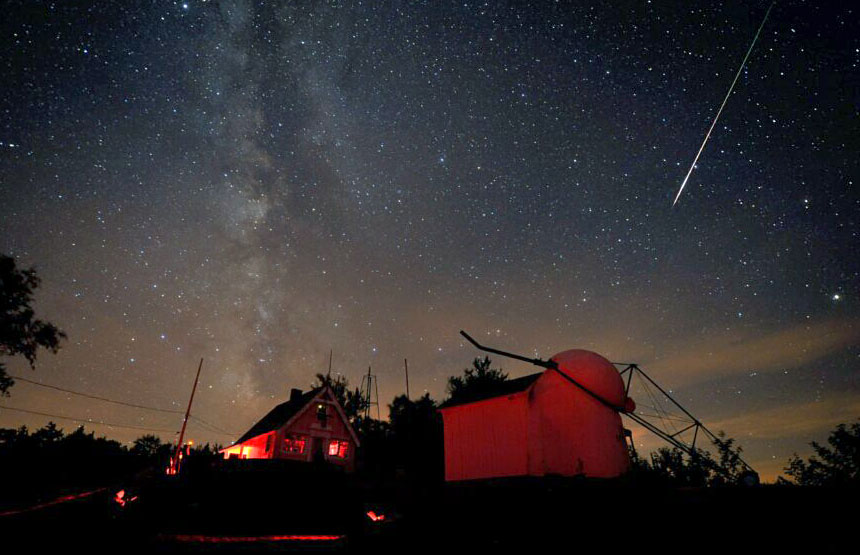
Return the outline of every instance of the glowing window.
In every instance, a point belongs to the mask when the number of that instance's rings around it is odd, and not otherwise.
[[[346,458],[348,451],[348,441],[331,440],[329,443],[328,454],[331,457]]]
[[[305,450],[305,446],[306,442],[304,437],[296,436],[294,437],[289,437],[285,438],[284,443],[284,452],[294,454],[303,454]]]

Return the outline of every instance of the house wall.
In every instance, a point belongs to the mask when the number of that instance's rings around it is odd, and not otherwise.
[[[236,444],[224,450],[224,458],[229,458],[233,455],[237,455],[239,458],[260,459],[272,458],[274,450],[274,440],[272,441],[273,449],[267,453],[266,447],[268,438],[276,436],[274,432],[269,432],[254,437],[240,444]]]
[[[527,427],[527,396],[525,392],[513,395],[442,409],[444,436],[445,480],[452,481],[523,475],[528,472]]]
[[[277,430],[276,441],[276,447],[273,457],[296,460],[312,461],[313,453],[313,438],[318,438],[322,441],[323,457],[327,462],[343,467],[348,471],[353,471],[355,466],[356,445],[345,423],[340,417],[332,401],[322,400],[327,405],[328,415],[326,426],[322,426],[317,417],[317,406],[320,402],[314,402],[294,418],[288,425]],[[301,455],[285,453],[283,449],[285,439],[292,435],[299,435],[307,437],[305,452]],[[330,440],[348,441],[349,445],[346,458],[333,457],[328,455],[328,445]]]
[[[528,474],[536,476],[555,474],[570,476],[582,474],[592,477],[614,477],[622,474],[629,468],[629,457],[623,433],[623,425],[620,415],[568,382],[554,371],[546,371],[535,383],[529,392],[529,465]]]

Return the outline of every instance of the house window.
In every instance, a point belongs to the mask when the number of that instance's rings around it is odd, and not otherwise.
[[[303,454],[305,451],[305,447],[306,441],[304,437],[298,436],[294,436],[285,438],[284,443],[284,452],[291,454]]]
[[[267,436],[265,451],[267,454],[271,452],[274,438],[272,434],[271,434]]]
[[[321,402],[317,407],[317,418],[323,427],[326,427],[327,423],[328,416],[327,411],[327,406]]]
[[[329,457],[346,458],[348,452],[348,448],[349,442],[341,440],[331,440],[329,443],[328,453]]]

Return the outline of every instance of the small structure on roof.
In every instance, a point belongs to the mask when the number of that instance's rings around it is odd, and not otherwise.
[[[584,350],[569,350],[555,355],[548,362],[540,361],[548,370],[505,382],[478,397],[445,403],[440,407],[444,429],[445,477],[447,481],[545,475],[582,476],[606,478],[619,476],[629,469],[630,461],[620,412],[632,411],[635,405],[626,395],[623,382],[613,364],[598,354]]]
[[[280,459],[310,462],[328,462],[341,467],[348,472],[354,471],[356,450],[360,443],[341,406],[330,387],[322,386],[304,393],[298,389],[292,389],[289,401],[278,405],[252,427],[231,446],[222,450],[225,459]]]

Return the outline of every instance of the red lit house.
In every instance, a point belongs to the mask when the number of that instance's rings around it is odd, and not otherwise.
[[[443,404],[440,408],[444,427],[445,476],[447,481],[495,478],[501,477],[559,475],[565,476],[614,477],[621,475],[629,468],[630,461],[619,411],[632,411],[635,405],[626,395],[623,381],[614,366],[602,356],[586,350],[568,350],[552,357],[559,367],[505,382],[495,390],[464,402]],[[577,382],[566,379],[560,372]]]
[[[297,389],[291,390],[290,400],[275,407],[232,445],[222,451],[226,459],[281,459],[310,462],[324,461],[340,466],[349,473],[354,470],[356,449],[360,443],[346,416],[331,389],[325,386],[304,393]]]

